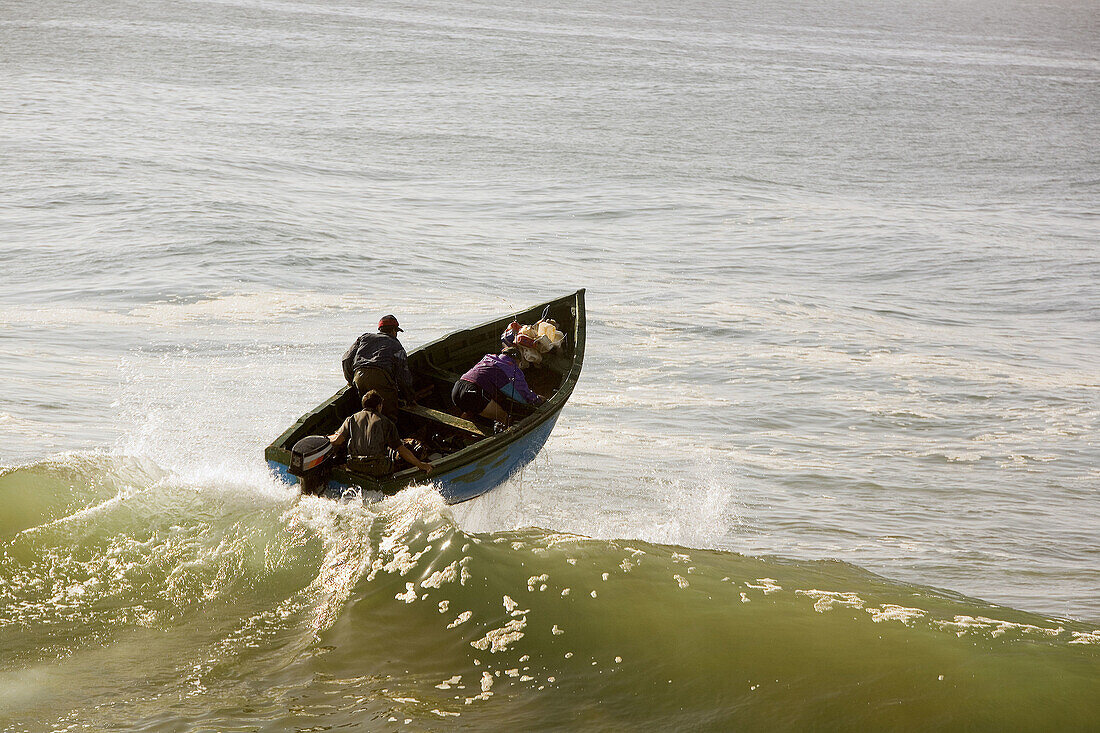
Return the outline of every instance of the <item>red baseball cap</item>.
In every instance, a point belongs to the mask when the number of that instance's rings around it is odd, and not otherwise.
[[[404,331],[399,325],[398,321],[394,315],[384,315],[378,323],[378,328],[380,331],[384,329],[393,328],[400,332]]]

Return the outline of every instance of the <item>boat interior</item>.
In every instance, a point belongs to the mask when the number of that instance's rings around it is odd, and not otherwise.
[[[560,346],[542,356],[542,363],[529,365],[524,371],[529,387],[548,400],[559,390],[571,369],[575,354],[576,299],[569,297],[470,329],[456,332],[420,348],[409,355],[409,365],[413,378],[417,404],[401,406],[397,422],[399,432],[406,443],[423,460],[433,461],[477,443],[493,435],[500,427],[483,418],[464,419],[451,401],[451,390],[456,380],[488,353],[500,353],[502,332],[514,319],[523,324],[533,324],[545,317],[554,321],[566,336]],[[349,387],[307,419],[298,434],[331,434],[344,419],[359,409],[357,392]],[[510,409],[514,425],[520,425],[539,410],[511,402],[505,409]],[[399,471],[408,465],[401,462]]]

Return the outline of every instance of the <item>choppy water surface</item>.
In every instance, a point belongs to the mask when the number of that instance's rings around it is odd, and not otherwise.
[[[243,1],[165,3],[9,2],[0,7],[0,214],[0,532],[0,728],[14,730],[585,729],[1088,729],[1098,719],[1100,315],[1100,38],[1091,4],[677,4],[385,4]],[[520,477],[482,499],[447,509],[428,488],[368,508],[299,498],[267,475],[261,449],[291,421],[339,387],[338,355],[385,311],[400,316],[407,347],[578,287],[588,287],[589,345],[583,378],[541,458]]]

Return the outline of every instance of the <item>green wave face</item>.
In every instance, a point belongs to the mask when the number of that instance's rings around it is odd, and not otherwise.
[[[0,725],[36,731],[68,726],[130,730],[282,730],[354,726],[426,729],[618,730],[642,726],[684,730],[911,730],[946,729],[1086,730],[1100,718],[1100,633],[1087,625],[1031,615],[933,589],[894,583],[841,562],[797,562],[626,541],[598,541],[537,530],[475,535],[460,531],[436,493],[413,489],[378,505],[338,504],[260,482],[184,481],[129,459],[76,455],[0,473],[0,650]]]

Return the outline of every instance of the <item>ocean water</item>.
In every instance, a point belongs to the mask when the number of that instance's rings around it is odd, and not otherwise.
[[[570,730],[1095,730],[1100,716],[1100,17],[1086,0],[783,3],[481,2],[6,0],[0,4],[0,467],[0,731]],[[292,421],[339,388],[342,350],[386,312],[399,316],[406,347],[585,286],[589,343],[581,381],[541,456],[518,477],[478,500],[447,508],[429,486],[368,506],[301,497],[267,473],[262,449]]]

